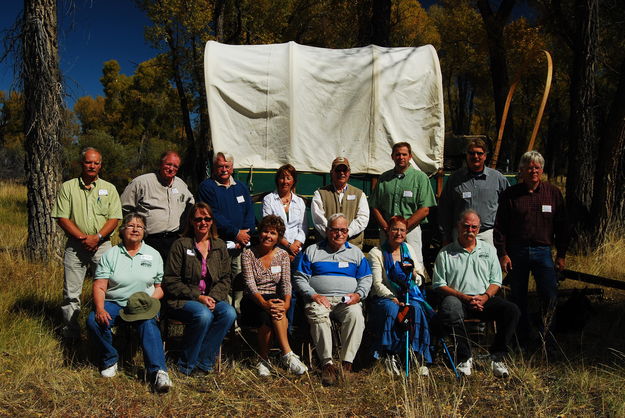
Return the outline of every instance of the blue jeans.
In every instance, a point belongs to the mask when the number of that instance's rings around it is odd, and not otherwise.
[[[518,336],[520,340],[525,340],[529,337],[530,324],[528,314],[527,303],[529,272],[532,272],[536,283],[537,291],[541,300],[543,315],[549,314],[553,315],[557,300],[557,277],[551,253],[551,248],[547,246],[510,246],[507,251],[512,263],[512,269],[508,274],[507,280],[510,284],[511,292],[510,300],[518,306],[521,312],[521,316],[518,328]],[[552,320],[550,328],[554,325]]]
[[[225,336],[236,319],[236,311],[231,305],[224,301],[217,302],[212,312],[205,304],[195,301],[187,301],[181,309],[170,309],[169,314],[171,318],[179,320],[185,324],[184,337],[184,349],[178,364],[179,371],[189,376],[195,367],[207,372],[212,370],[217,354]]]
[[[118,315],[122,307],[115,302],[105,301],[104,308],[111,317],[108,326],[98,324],[95,319],[95,311],[90,313],[87,320],[87,327],[100,347],[101,353],[101,365],[104,370],[118,362],[118,353],[113,344],[113,340],[111,330],[113,326],[121,325],[127,323]],[[160,331],[155,318],[147,320],[134,321],[128,324],[135,325],[142,345],[146,370],[151,374],[161,370],[167,370]]]

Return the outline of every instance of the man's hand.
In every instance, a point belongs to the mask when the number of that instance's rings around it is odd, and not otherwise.
[[[361,298],[359,294],[355,293],[349,293],[344,296],[347,296],[351,299],[345,304],[348,305],[353,305],[360,302]]]
[[[483,311],[485,303],[489,300],[489,296],[485,295],[487,294],[483,294],[481,295],[475,295],[471,297],[471,301],[468,305],[473,309],[479,311]]]
[[[329,309],[331,308],[331,305],[327,298],[325,296],[317,294],[314,294],[311,298],[313,301],[319,304],[324,306]]]
[[[98,235],[87,235],[83,238],[80,239],[82,239],[82,243],[85,248],[86,249],[91,252],[94,252],[98,250],[100,240]]]
[[[513,268],[511,260],[508,255],[505,255],[500,258],[500,264],[503,272],[505,273],[509,273],[512,269]]]
[[[293,256],[295,256],[300,252],[301,248],[301,243],[298,241],[294,241],[294,242],[290,244],[289,248],[290,252]]]
[[[561,271],[565,269],[566,261],[565,263],[565,258],[561,257],[557,257],[555,261],[555,270],[557,271]]]
[[[249,243],[250,240],[249,229],[242,229],[241,231],[240,229],[236,237],[237,242],[241,243],[243,248],[245,246]]]

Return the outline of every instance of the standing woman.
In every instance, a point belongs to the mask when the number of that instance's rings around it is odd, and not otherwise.
[[[236,311],[227,301],[231,285],[230,259],[224,242],[218,238],[211,207],[203,202],[195,204],[190,210],[183,237],[174,242],[167,261],[163,283],[166,297],[168,316],[186,323],[183,339],[184,348],[178,364],[179,371],[188,376],[195,370],[204,374],[211,372],[222,341],[236,319]]]
[[[369,252],[368,259],[372,270],[373,280],[370,296],[371,300],[369,306],[369,318],[374,337],[373,343],[374,357],[385,356],[385,364],[388,370],[396,374],[400,373],[396,355],[404,353],[406,341],[405,331],[398,329],[396,319],[400,308],[405,305],[407,293],[411,304],[415,310],[414,320],[415,324],[414,334],[410,342],[411,348],[423,363],[431,363],[431,357],[429,349],[430,337],[427,314],[430,309],[418,288],[425,276],[424,266],[416,259],[416,253],[414,248],[405,242],[407,231],[407,222],[402,216],[392,216],[389,221],[388,239],[380,248],[376,247]],[[426,375],[430,372],[423,364],[419,369],[419,374]]]
[[[288,341],[288,320],[286,314],[291,302],[291,294],[292,290],[290,272],[290,260],[286,251],[275,247],[283,236],[285,229],[284,223],[280,217],[273,215],[267,215],[261,221],[258,228],[260,232],[258,244],[249,249],[245,249],[242,256],[242,270],[245,283],[245,297],[242,302],[241,307],[243,320],[247,323],[258,328],[258,336],[259,352],[261,359],[257,366],[258,374],[263,377],[270,375],[269,362],[268,357],[273,335],[276,337],[282,352],[281,362],[294,374],[300,375],[306,372],[307,368],[292,351]]]
[[[279,246],[288,252],[291,261],[301,251],[302,247],[305,242],[308,229],[306,215],[306,205],[303,199],[295,194],[295,188],[297,181],[297,172],[292,165],[288,164],[282,166],[277,170],[275,180],[276,190],[265,196],[263,200],[263,217],[270,215],[275,215],[281,217],[286,228],[284,234],[280,239]]]
[[[115,376],[117,371],[118,353],[113,344],[111,327],[127,322],[135,324],[141,341],[146,369],[150,375],[156,392],[167,392],[172,385],[168,375],[160,332],[156,320],[156,316],[160,309],[160,300],[163,296],[161,281],[163,277],[163,264],[160,254],[154,249],[143,242],[146,229],[146,220],[144,216],[136,213],[130,213],[124,217],[120,232],[122,242],[109,250],[102,256],[95,273],[93,284],[93,299],[95,307],[87,319],[87,327],[100,349],[102,366],[101,375],[108,378]]]

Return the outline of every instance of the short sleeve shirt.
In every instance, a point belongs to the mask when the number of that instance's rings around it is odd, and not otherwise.
[[[117,191],[114,185],[99,178],[92,183],[91,189],[86,188],[81,177],[69,180],[63,183],[56,200],[52,215],[53,218],[67,218],[74,222],[79,229],[84,233],[90,235],[96,234],[109,219],[122,219],[122,213],[120,199]]]
[[[419,208],[436,206],[436,200],[429,180],[426,174],[421,171],[417,170],[413,167],[409,167],[405,172],[402,178],[396,175],[393,170],[389,170],[381,175],[377,186],[373,192],[369,200],[370,206],[381,211],[386,220],[393,216],[400,215],[406,219],[413,215]],[[427,218],[422,221],[422,223],[427,223]]]

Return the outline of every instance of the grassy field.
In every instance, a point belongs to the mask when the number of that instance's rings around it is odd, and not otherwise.
[[[622,292],[606,290],[605,297],[592,299],[592,314],[582,330],[559,336],[564,360],[554,363],[546,362],[541,353],[513,354],[509,362],[512,377],[505,380],[494,378],[483,362],[470,378],[458,380],[440,359],[432,366],[430,376],[424,379],[413,375],[408,379],[389,377],[379,365],[364,370],[335,388],[323,388],[316,372],[296,379],[281,373],[268,380],[260,381],[240,355],[226,355],[223,371],[201,378],[186,378],[175,372],[171,372],[174,387],[169,394],[155,395],[129,370],[112,379],[101,379],[96,368],[90,361],[85,334],[79,346],[63,347],[57,335],[62,284],[62,265],[58,262],[45,265],[28,262],[21,251],[26,238],[25,189],[19,185],[4,183],[0,186],[0,412],[0,416],[196,416],[232,415],[245,416],[616,416],[625,416],[625,308]],[[615,239],[612,244],[591,257],[569,259],[569,268],[625,280],[624,252],[625,241]],[[86,281],[83,297],[89,307],[90,282]],[[566,286],[579,284],[564,282]]]

